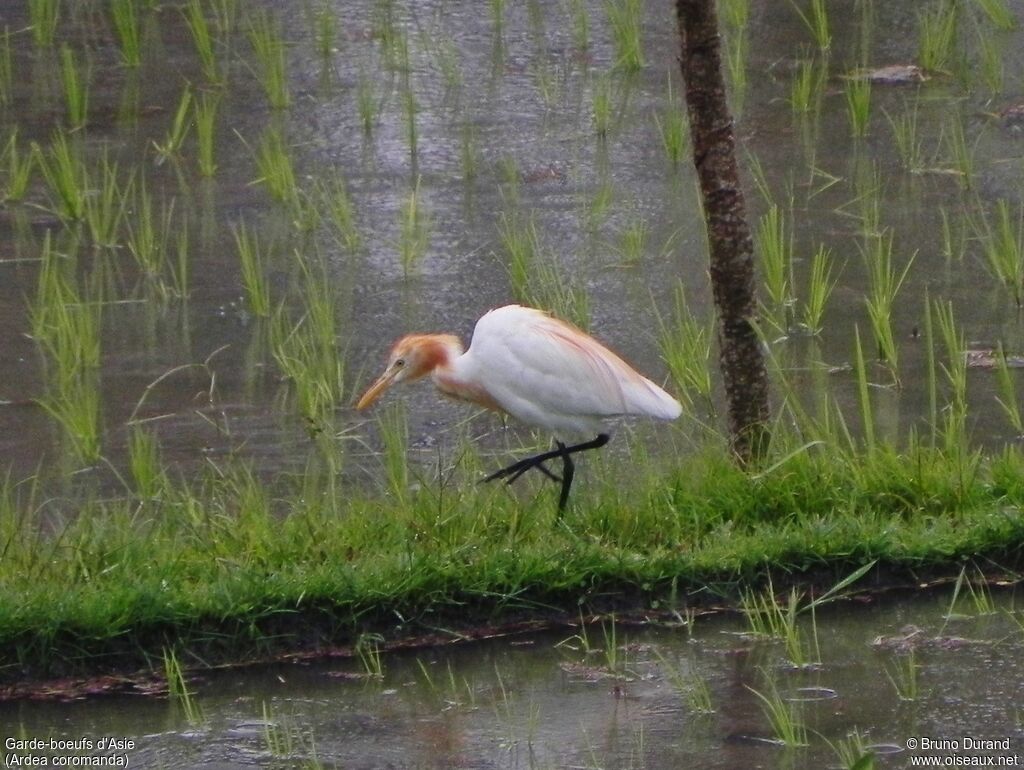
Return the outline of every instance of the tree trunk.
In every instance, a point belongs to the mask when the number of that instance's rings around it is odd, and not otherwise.
[[[735,155],[735,141],[722,72],[717,18],[714,0],[677,0],[676,7],[681,43],[681,67],[690,126],[694,162],[699,179],[710,250],[710,273],[719,322],[718,332],[720,361],[728,403],[732,448],[742,463],[759,460],[768,448],[768,378],[760,341],[752,322],[756,312],[753,246]]]

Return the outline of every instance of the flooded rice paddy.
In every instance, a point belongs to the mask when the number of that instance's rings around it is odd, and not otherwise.
[[[113,737],[133,744],[122,751],[64,751],[79,756],[123,754],[133,768],[608,768],[847,768],[870,752],[880,768],[911,768],[913,758],[994,758],[1018,767],[1024,758],[1024,633],[1010,593],[982,589],[983,603],[964,590],[954,602],[949,591],[830,606],[800,618],[795,645],[805,656],[800,667],[792,665],[792,644],[751,633],[752,625],[738,615],[682,616],[670,627],[618,622],[611,618],[557,631],[375,656],[372,642],[362,658],[211,672],[188,682],[189,699],[115,696],[68,704],[0,703],[5,736],[75,740]],[[791,735],[768,716],[774,705],[791,718]],[[930,748],[914,747],[913,740],[934,739]],[[9,757],[33,751],[7,751]]]
[[[0,463],[12,482],[43,488],[43,514],[71,515],[84,497],[133,495],[146,457],[177,478],[245,462],[266,480],[325,473],[331,484],[373,486],[381,477],[381,423],[354,415],[351,396],[374,374],[392,338],[411,330],[448,330],[467,338],[478,315],[510,300],[544,306],[583,325],[686,400],[689,415],[676,426],[639,427],[625,438],[651,446],[652,463],[690,450],[721,429],[713,362],[704,237],[683,125],[671,2],[321,2],[280,4],[218,0],[180,4],[31,1],[0,7],[0,176],[4,201],[0,214]],[[1024,41],[1017,3],[980,2],[789,4],[722,3],[732,102],[761,255],[765,332],[786,420],[841,413],[855,435],[902,442],[912,426],[923,434],[961,430],[971,443],[996,448],[1024,434],[1015,389],[1024,343],[1021,324]],[[348,662],[207,674],[189,699],[106,699],[83,704],[2,706],[3,737],[131,738],[131,767],[841,767],[840,747],[876,746],[883,767],[908,767],[908,740],[919,737],[1008,739],[1009,754],[1023,753],[1020,614],[995,613],[948,620],[948,597],[822,611],[813,666],[795,669],[780,661],[778,645],[750,641],[729,618],[699,618],[692,631],[590,626],[585,639],[567,633],[383,656],[381,677]],[[421,389],[385,414],[405,426],[413,466],[444,465],[465,443],[500,454],[533,438]],[[810,747],[779,747],[763,710],[773,701],[798,708]],[[633,31],[642,39],[642,61],[630,58]]]

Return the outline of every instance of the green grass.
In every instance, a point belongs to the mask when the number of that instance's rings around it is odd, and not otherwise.
[[[0,663],[43,673],[158,655],[169,634],[199,657],[235,656],[271,645],[285,648],[316,637],[316,628],[333,627],[334,640],[358,629],[379,630],[397,617],[430,617],[432,625],[483,614],[492,619],[537,604],[574,607],[609,592],[649,598],[676,589],[758,585],[768,568],[795,578],[805,571],[841,575],[876,558],[894,570],[920,571],[981,554],[1011,566],[1019,558],[1024,526],[1018,507],[1024,502],[1024,455],[1014,448],[993,455],[971,476],[962,474],[958,457],[917,445],[898,452],[881,446],[867,456],[836,448],[793,455],[754,481],[717,450],[685,461],[651,485],[616,472],[581,487],[582,502],[566,514],[564,526],[551,529],[553,491],[518,499],[501,489],[464,482],[453,487],[424,476],[401,503],[351,489],[336,499],[307,496],[308,478],[270,490],[253,477],[219,473],[174,480],[163,490],[160,517],[139,516],[135,500],[84,499],[57,547],[46,538],[35,538],[0,563]],[[275,514],[240,503],[255,496],[274,499]],[[38,515],[21,511],[18,526],[34,532]]]
[[[5,24],[2,37],[0,37],[0,105],[6,106],[10,104],[13,94],[14,72],[11,39],[11,33],[8,25]]]
[[[825,52],[831,48],[831,33],[827,9],[826,0],[809,0],[809,7],[805,12],[794,0],[789,0],[820,51]]]
[[[170,126],[162,142],[153,141],[153,147],[157,153],[157,163],[161,164],[170,158],[178,155],[192,126],[192,112],[191,107],[193,99],[191,86],[186,83]]]
[[[280,128],[272,127],[265,131],[255,152],[255,159],[259,175],[258,182],[264,185],[271,197],[279,201],[293,205],[298,197],[298,188],[290,149]]]
[[[996,205],[995,222],[991,223],[987,217],[983,217],[979,229],[978,237],[981,242],[989,271],[1007,290],[1017,307],[1024,305],[1024,206],[1019,207],[1015,217],[1007,200],[999,200]]]

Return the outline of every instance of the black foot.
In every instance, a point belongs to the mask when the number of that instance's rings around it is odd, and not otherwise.
[[[534,467],[553,480],[562,484],[558,507],[558,516],[560,517],[566,505],[574,475],[574,464],[571,458],[572,454],[602,447],[608,443],[610,437],[606,434],[599,434],[596,438],[590,441],[568,446],[560,442],[556,442],[556,448],[552,450],[522,459],[485,477],[482,482],[488,482],[498,479],[506,479],[506,484],[511,484],[527,471]],[[543,463],[554,458],[561,458],[563,462],[563,476],[554,475]]]

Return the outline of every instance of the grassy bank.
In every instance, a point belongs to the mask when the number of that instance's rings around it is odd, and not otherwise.
[[[1024,546],[1024,454],[1012,449],[991,457],[918,447],[899,453],[879,448],[862,455],[812,447],[790,454],[757,475],[737,471],[723,454],[708,452],[667,477],[635,478],[623,486],[621,472],[600,473],[561,524],[553,526],[553,497],[547,492],[516,499],[504,489],[465,483],[424,483],[401,499],[371,495],[346,499],[308,489],[270,489],[242,470],[187,484],[162,481],[153,498],[89,503],[59,533],[45,532],[33,517],[39,501],[16,501],[9,489],[0,514],[0,658],[4,680],[147,665],[159,666],[168,647],[191,665],[350,642],[369,630],[391,636],[507,619],[531,612],[633,606],[684,607],[693,602],[735,600],[745,588],[763,584],[770,572],[777,587],[811,572],[831,582],[872,560],[905,576],[917,571],[958,573],[966,560],[985,559],[984,566],[1019,567]]]

